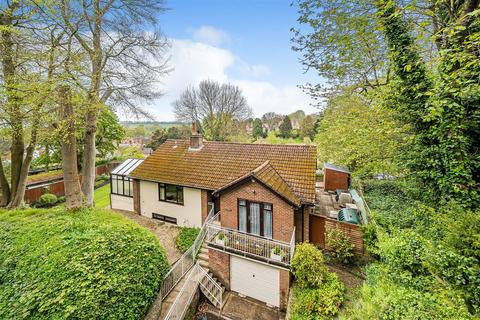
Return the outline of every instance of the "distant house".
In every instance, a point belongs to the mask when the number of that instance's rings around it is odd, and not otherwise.
[[[270,145],[203,141],[194,124],[190,140],[168,140],[142,162],[130,164],[131,170],[115,181],[127,181],[128,189],[122,184],[122,191],[132,200],[122,208],[147,217],[183,226],[200,227],[207,217],[211,208],[217,213],[216,224],[208,226],[207,233],[208,252],[204,263],[226,288],[277,307],[285,308],[290,284],[289,269],[295,243],[309,240],[309,217],[315,203],[316,147],[304,145]],[[112,207],[122,209],[121,201],[116,199],[120,189],[114,191],[112,186]]]

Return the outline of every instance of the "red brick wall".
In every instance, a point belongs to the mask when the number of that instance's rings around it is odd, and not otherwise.
[[[243,199],[258,202],[262,202],[271,203],[273,207],[273,239],[290,242],[294,226],[294,207],[286,202],[281,198],[258,182],[250,181],[220,195],[221,219],[222,226],[233,229],[238,229],[238,199]]]
[[[226,253],[218,251],[214,249],[209,249],[209,268],[216,278],[218,278],[223,285],[224,285],[227,290],[230,290],[230,255]]]
[[[208,194],[206,190],[201,190],[201,214],[202,220],[201,218],[202,224],[206,219],[206,218],[208,215]]]
[[[280,308],[281,310],[285,310],[287,306],[288,298],[290,283],[290,274],[288,271],[284,270],[280,270]]]

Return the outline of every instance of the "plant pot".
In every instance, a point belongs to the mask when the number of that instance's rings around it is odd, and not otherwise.
[[[215,239],[215,243],[219,245],[224,246],[226,245],[226,238],[221,239],[217,237]]]
[[[275,254],[274,249],[271,249],[271,253],[270,258],[273,260],[280,262],[282,262],[283,258],[282,254],[281,253],[279,254]]]

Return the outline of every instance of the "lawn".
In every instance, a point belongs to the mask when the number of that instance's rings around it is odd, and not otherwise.
[[[108,210],[85,210],[74,213],[65,212],[61,207],[47,209],[34,209],[10,211],[0,211],[0,303],[0,319],[141,319],[146,314],[164,275],[169,269],[165,252],[153,234],[125,218]]]
[[[110,207],[110,184],[108,184],[95,190],[94,195],[94,199],[95,207],[100,208],[105,208]]]

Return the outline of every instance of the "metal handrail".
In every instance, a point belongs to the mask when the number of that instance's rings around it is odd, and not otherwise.
[[[295,246],[294,241],[295,230],[292,234],[292,239],[289,243],[273,239],[270,239],[246,233],[233,229],[222,227],[208,222],[207,229],[206,241],[212,245],[219,247],[225,250],[233,250],[242,254],[261,258],[267,260],[267,262],[272,262],[289,265],[293,256],[293,251]],[[279,261],[278,255],[275,260],[271,252],[278,247],[283,253]],[[225,236],[225,241],[222,241],[216,238],[222,232]]]
[[[204,279],[208,279],[210,283],[214,286],[216,290],[216,294],[212,292],[214,290],[209,290],[207,286],[204,285],[202,279],[200,282],[200,286],[210,293],[210,297],[214,298],[220,307],[223,303],[222,288],[214,278],[213,278],[206,272],[204,276]],[[199,266],[197,267],[204,269],[199,265],[196,265],[196,267]]]
[[[164,277],[159,293],[161,295],[161,299],[164,300],[173,289],[195,263],[198,251],[199,251],[204,240],[206,235],[206,227],[209,222],[214,216],[214,208],[212,207],[202,227],[193,244],[177,261],[170,269]]]
[[[294,226],[291,239],[290,244],[290,263],[293,259],[293,257],[295,249],[295,233],[296,229]]]
[[[200,282],[199,277],[203,277],[207,272],[197,264],[191,270],[191,272],[182,287],[172,305],[164,319],[167,320],[179,320],[183,319],[186,312],[195,294]]]

